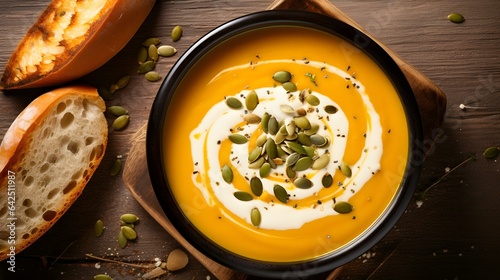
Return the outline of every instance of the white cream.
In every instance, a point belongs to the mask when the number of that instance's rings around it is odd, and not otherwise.
[[[221,165],[219,161],[220,142],[225,140],[231,134],[230,129],[242,122],[245,115],[245,108],[237,110],[230,109],[223,100],[213,106],[205,116],[197,128],[192,131],[190,137],[193,162],[197,163],[196,169],[203,177],[207,171],[210,183],[206,185],[197,181],[197,175],[193,175],[193,181],[198,189],[202,192],[209,205],[215,205],[215,201],[219,201],[225,208],[220,210],[227,218],[231,218],[230,212],[251,224],[250,217],[251,208],[258,208],[262,214],[260,228],[282,230],[299,228],[308,222],[338,213],[333,210],[333,199],[328,199],[313,207],[294,207],[294,200],[317,196],[318,192],[323,188],[321,180],[325,173],[333,174],[342,161],[349,136],[349,124],[347,116],[340,106],[328,97],[318,92],[311,92],[320,99],[321,106],[316,106],[317,110],[306,115],[310,121],[321,125],[317,134],[329,137],[333,143],[326,148],[318,148],[318,154],[322,156],[327,148],[330,155],[330,163],[323,169],[298,172],[297,177],[307,174],[314,185],[308,189],[300,189],[295,187],[292,182],[279,184],[286,188],[291,200],[286,204],[276,203],[268,203],[257,198],[251,201],[240,201],[232,194],[238,189],[222,180]],[[353,175],[342,182],[343,187],[334,194],[336,201],[346,201],[361,189],[380,168],[380,160],[383,152],[382,131],[379,117],[373,106],[360,81],[356,80],[357,92],[361,97],[366,111],[367,128],[364,149],[356,163],[351,166]],[[300,107],[308,108],[309,104],[298,101],[298,92],[288,93],[280,86],[275,87],[254,89],[259,97],[259,104],[253,113],[261,117],[266,111],[280,120],[292,120],[294,115],[281,112],[280,104],[288,104],[296,109]],[[239,145],[232,144],[231,160],[234,172],[239,172],[243,177],[250,178],[258,174],[258,170],[248,168],[248,143]],[[349,74],[335,67],[319,62],[309,61],[307,65],[319,68],[325,73],[336,75],[345,79],[351,77]],[[271,175],[262,179],[264,190],[273,196],[273,188],[276,183]],[[249,124],[237,133],[250,135],[258,128],[259,124]],[[338,108],[336,114],[327,114],[323,109],[328,103]],[[272,170],[272,174],[285,174],[285,165],[283,164]],[[246,90],[232,95],[244,102],[244,98],[251,90]],[[300,63],[300,62],[280,60],[260,63]],[[290,95],[296,96],[294,100],[290,100]],[[205,167],[205,159],[209,165]],[[237,68],[249,66],[237,66]]]

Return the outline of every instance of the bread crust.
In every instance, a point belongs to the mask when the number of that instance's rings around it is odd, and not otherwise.
[[[18,253],[33,243],[49,229],[69,208],[79,196],[102,160],[106,149],[108,132],[106,119],[103,113],[106,108],[105,104],[94,87],[83,85],[76,85],[56,89],[39,96],[22,111],[14,121],[5,135],[0,147],[0,216],[6,216],[10,218],[15,218],[20,222],[19,215],[25,215],[21,213],[23,201],[28,197],[22,197],[22,174],[16,171],[27,167],[19,165],[25,160],[26,151],[32,147],[34,141],[45,141],[41,139],[33,139],[35,131],[47,127],[47,117],[58,110],[57,106],[67,100],[81,100],[85,104],[99,109],[99,115],[92,118],[88,123],[100,127],[99,131],[100,135],[90,135],[102,140],[102,143],[95,143],[98,147],[94,155],[82,160],[86,167],[82,169],[80,178],[63,178],[73,185],[63,190],[59,185],[61,195],[54,199],[51,203],[59,207],[43,213],[44,217],[40,217],[35,231],[23,232],[21,226],[16,227],[15,253]],[[9,185],[8,179],[10,174],[15,174],[15,180],[10,182],[15,186],[14,193],[16,197],[15,204],[15,216],[6,214],[7,196]],[[5,259],[10,251],[10,245],[6,241],[8,233],[0,229],[0,260]],[[31,187],[29,195],[35,197],[40,195],[38,187]],[[34,178],[34,181],[42,179],[41,178]]]
[[[122,49],[134,35],[153,7],[156,0],[121,0],[107,1],[101,9],[95,20],[90,23],[87,31],[81,36],[69,39],[60,38],[54,39],[53,32],[62,25],[58,15],[63,15],[65,4],[70,0],[53,0],[20,42],[7,64],[3,75],[0,81],[0,89],[11,89],[32,88],[59,85],[74,80],[87,74],[101,66]],[[34,48],[40,48],[45,42],[60,40],[58,46],[53,46],[55,54],[50,56],[44,56],[41,62],[38,57],[32,57]],[[69,25],[64,29],[63,34],[72,32],[70,28],[77,28],[81,23],[77,22],[77,13],[71,17]],[[53,65],[42,62],[53,58]],[[25,65],[36,64],[28,69]],[[65,49],[61,53],[57,53],[59,49]]]

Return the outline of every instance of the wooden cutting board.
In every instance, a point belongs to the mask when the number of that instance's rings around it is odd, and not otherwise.
[[[124,182],[134,197],[155,220],[194,257],[214,275],[221,280],[227,279],[238,280],[251,279],[248,276],[218,264],[201,253],[185,240],[173,226],[163,212],[152,188],[147,168],[146,155],[146,131],[147,123],[133,137],[130,151],[125,164],[123,175]],[[385,46],[375,38],[371,37],[389,53],[400,67],[410,84],[413,90],[420,108],[424,130],[425,139],[431,139],[428,143],[432,143],[431,133],[441,125],[446,107],[446,96],[434,83],[416,69],[407,63],[391,50]],[[359,29],[364,29],[327,0],[277,0],[267,9],[284,9],[305,10],[324,14],[345,22]],[[328,279],[334,279],[339,275],[341,267],[324,276]]]

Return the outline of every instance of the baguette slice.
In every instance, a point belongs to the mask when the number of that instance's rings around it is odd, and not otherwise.
[[[10,89],[31,88],[58,85],[74,80],[87,74],[104,64],[123,48],[135,34],[154,6],[155,0],[87,0],[83,1],[71,0],[53,0],[46,8],[18,45],[7,64],[3,75],[0,81],[0,89]]]
[[[106,106],[94,87],[79,85],[60,88],[46,93],[38,97],[24,109],[11,125],[0,144],[0,220],[9,226],[0,226],[0,261],[6,258],[14,251],[18,253],[33,243],[51,227],[68,209],[78,197],[102,160],[107,144],[108,128],[104,113]]]

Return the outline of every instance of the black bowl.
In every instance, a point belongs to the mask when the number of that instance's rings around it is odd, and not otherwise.
[[[166,215],[183,237],[202,253],[219,263],[228,267],[253,276],[272,278],[296,278],[304,279],[309,276],[326,272],[343,265],[366,252],[386,235],[396,223],[405,210],[415,190],[420,171],[423,152],[418,143],[422,143],[422,131],[419,111],[413,92],[401,70],[389,55],[381,47],[362,32],[347,24],[323,15],[300,11],[265,11],[244,16],[230,21],[216,28],[201,38],[182,55],[172,68],[163,82],[152,107],[147,132],[147,154],[148,168],[155,193]],[[405,111],[408,124],[410,147],[405,175],[392,203],[381,216],[374,227],[369,229],[359,238],[338,252],[309,261],[290,263],[274,263],[248,259],[225,250],[207,238],[189,222],[180,209],[169,188],[168,177],[177,174],[166,174],[162,156],[162,137],[169,103],[183,77],[196,62],[212,48],[236,35],[252,30],[277,25],[295,26],[315,29],[336,35],[352,43],[371,57],[388,76],[399,95]]]

